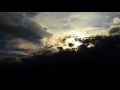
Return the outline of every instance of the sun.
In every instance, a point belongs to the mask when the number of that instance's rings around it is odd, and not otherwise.
[[[57,35],[50,38],[49,39],[47,38],[42,39],[43,45],[46,47],[55,48],[62,47],[64,51],[65,49],[66,51],[66,49],[78,51],[79,46],[83,44],[82,41],[81,43],[79,39],[82,39],[86,37],[87,36],[83,33],[77,32],[73,32],[71,33],[65,33],[62,35],[58,35],[57,37]]]
[[[77,31],[73,31],[65,33],[64,37],[66,37],[65,40],[65,46],[62,47],[65,49],[73,49],[74,47],[75,51],[77,51],[79,46],[83,44],[83,43],[78,40],[75,39],[77,38],[78,39],[82,39],[86,37],[85,33],[75,32]]]
[[[66,40],[67,45],[68,44],[70,43],[73,44],[72,48],[76,48],[82,44],[80,41],[76,41],[75,38],[71,38],[73,37],[69,38]]]

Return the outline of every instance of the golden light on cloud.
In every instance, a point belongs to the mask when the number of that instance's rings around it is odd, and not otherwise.
[[[82,41],[81,43],[78,39],[77,41],[76,38],[81,38],[81,39],[85,37],[86,37],[84,33],[81,33],[76,30],[72,30],[69,32],[64,32],[64,34],[60,35],[60,34],[55,36],[55,35],[52,37],[48,39],[47,38],[43,38],[42,40],[43,41],[45,46],[46,46],[46,43],[48,47],[51,46],[53,47],[51,48],[55,48],[55,46],[57,50],[57,47],[61,47],[65,50],[66,49],[70,49],[74,48],[77,52],[78,46],[82,45]]]
[[[64,35],[76,36],[75,37],[77,36],[78,37],[84,38],[85,36],[86,38],[85,32],[84,32],[77,30],[72,30],[68,32],[65,32]]]

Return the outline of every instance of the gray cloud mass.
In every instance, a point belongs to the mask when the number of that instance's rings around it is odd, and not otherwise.
[[[12,37],[24,39],[31,42],[38,43],[40,42],[38,40],[42,38],[43,37],[47,37],[51,36],[51,34],[45,31],[44,28],[37,23],[30,18],[32,18],[36,15],[38,14],[36,13],[32,12],[34,13],[28,12],[27,13],[21,12],[1,12],[0,15],[0,32],[4,32],[3,33],[11,35]]]
[[[43,27],[33,20],[33,18],[39,13],[37,12],[0,12],[0,48],[1,52],[0,50],[0,55],[3,55],[3,51],[7,56],[8,54],[8,52],[20,51],[20,52],[22,51],[23,52],[27,49],[32,49],[33,46],[34,48],[34,44],[40,44],[42,43],[38,40],[41,39],[44,37],[50,37],[53,35],[51,34],[46,31],[48,29],[45,27]],[[25,41],[21,43],[20,44],[22,45],[26,43],[30,42],[32,47],[28,48],[26,48],[30,45],[28,43],[25,48],[17,46],[15,45],[19,44],[21,38],[21,40]],[[13,43],[9,43],[10,41],[14,41],[12,40],[16,40],[16,43],[18,44]],[[11,47],[12,45],[12,48],[7,48],[8,46]]]

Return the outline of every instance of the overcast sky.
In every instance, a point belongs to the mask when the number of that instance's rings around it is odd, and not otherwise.
[[[76,31],[84,34],[88,34],[88,31],[92,31],[93,30],[92,34],[96,33],[97,34],[106,34],[108,29],[114,24],[119,24],[120,22],[120,12],[0,12],[0,55],[14,55],[12,54],[19,55],[27,55],[31,53],[33,53],[41,49],[42,42],[39,40],[45,37],[49,38],[53,36],[61,35],[71,32],[71,34],[75,33],[70,31],[72,31],[76,30]]]

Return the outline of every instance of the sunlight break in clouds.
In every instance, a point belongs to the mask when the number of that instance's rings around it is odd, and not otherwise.
[[[5,52],[7,49],[7,52],[12,53],[16,53],[16,52],[20,55],[25,55],[33,53],[42,52],[47,51],[45,50],[58,51],[57,48],[58,47],[63,47],[64,49],[69,47],[69,45],[63,45],[65,44],[59,40],[61,40],[65,37],[67,36],[71,36],[66,43],[74,42],[72,41],[71,41],[74,37],[78,37],[82,38],[90,36],[103,35],[109,35],[108,32],[110,30],[114,27],[120,27],[120,12],[8,12],[1,12],[0,15],[0,33],[4,34],[3,35],[2,37],[0,34],[0,41],[2,41],[2,49],[0,53]],[[74,44],[76,45],[75,47],[82,43],[75,41]],[[16,41],[13,43],[8,43],[11,41]],[[7,35],[7,39],[6,37]]]
[[[113,24],[117,24],[119,23],[119,19],[120,13],[118,12],[44,12],[42,13],[41,13],[34,18],[36,21],[37,22],[42,25],[47,27],[49,32],[53,34],[53,37],[48,40],[47,42],[52,45],[55,46],[54,44],[57,43],[57,44],[57,46],[62,46],[64,48],[68,48],[68,46],[64,46],[57,42],[58,37],[59,38],[64,38],[66,36],[73,36],[73,35],[77,36],[81,38],[92,36],[101,35],[109,35],[108,31],[115,25]],[[73,38],[68,38],[70,39],[66,40],[66,43],[70,43]],[[80,44],[80,42],[73,42],[77,44],[74,45]],[[43,41],[44,43],[44,40]]]

